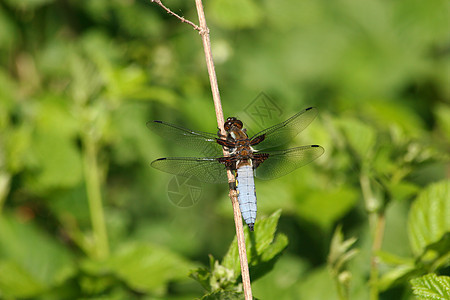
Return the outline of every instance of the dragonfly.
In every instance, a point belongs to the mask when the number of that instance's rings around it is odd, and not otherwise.
[[[285,121],[262,130],[249,138],[247,130],[243,128],[243,122],[234,117],[228,117],[224,124],[225,134],[223,135],[219,132],[215,134],[187,129],[180,126],[162,121],[147,121],[147,127],[161,136],[175,142],[202,153],[207,153],[206,157],[172,157],[160,158],[151,162],[151,166],[166,173],[188,177],[193,176],[202,182],[211,183],[223,183],[228,182],[226,170],[230,170],[235,174],[236,182],[230,186],[237,189],[239,205],[242,217],[248,226],[250,231],[253,231],[257,212],[257,203],[254,178],[265,180],[275,179],[285,175],[311,162],[321,156],[324,152],[324,148],[318,145],[310,145],[281,150],[274,149],[289,142],[301,132],[313,121],[317,114],[317,109],[312,106],[297,113]],[[222,154],[226,150],[227,155]]]

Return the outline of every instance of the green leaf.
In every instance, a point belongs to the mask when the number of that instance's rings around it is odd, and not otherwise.
[[[249,28],[257,25],[261,21],[262,13],[258,3],[257,5],[253,0],[215,0],[210,2],[210,10],[209,10],[211,18],[224,27],[231,29]]]
[[[387,190],[389,190],[392,196],[392,199],[394,199],[398,201],[410,198],[414,195],[419,191],[419,188],[414,184],[406,181],[402,181],[395,183],[391,181],[387,181],[383,183],[387,186]]]
[[[72,110],[73,108],[67,98],[50,94],[47,94],[40,98],[39,101],[35,123],[37,131],[42,133],[46,133],[50,132],[62,136],[60,137],[72,138],[78,135],[79,127],[79,120],[74,115]]]
[[[432,273],[418,278],[413,279],[409,282],[412,284],[413,292],[419,299],[430,300],[450,300],[450,276],[438,276]]]
[[[408,218],[408,231],[410,243],[413,253],[417,256],[422,255],[426,248],[430,245],[442,239],[442,238],[446,232],[450,232],[450,180],[446,180],[428,186],[416,199],[411,208]]]
[[[329,300],[340,299],[337,297],[337,293],[332,280],[326,267],[325,266],[319,267],[308,273],[308,275],[296,285],[298,293],[296,299],[324,299]]]
[[[202,297],[201,300],[232,300],[237,299],[235,300],[240,300],[244,299],[244,293],[240,292],[224,291],[220,291],[209,294],[208,294]]]
[[[55,241],[29,223],[25,223],[9,217],[4,216],[0,216],[0,256],[2,259],[0,265],[0,287],[4,287],[13,296],[20,296],[26,294],[30,296],[41,291],[61,284],[74,274],[75,266],[72,258],[68,251]]]
[[[350,210],[353,208],[358,199],[358,193],[353,189],[344,186],[334,189],[316,191],[307,196],[304,196],[303,200],[297,204],[297,214],[303,218],[317,224],[322,228],[327,229],[337,220],[346,214]]]
[[[378,283],[380,290],[384,291],[395,285],[400,284],[405,282],[405,279],[410,278],[411,275],[418,271],[411,260],[411,263],[397,266],[385,273],[379,278]]]
[[[352,238],[345,240],[343,234],[342,230],[342,226],[338,226],[336,229],[331,242],[330,248],[330,252],[328,258],[328,262],[332,270],[337,274],[343,271],[344,265],[357,254],[357,249],[350,250],[350,248],[357,240],[356,238]]]
[[[159,21],[160,16],[156,10],[147,9],[151,6],[144,2],[113,1],[107,1],[107,5],[100,5],[91,2],[100,2],[98,1],[90,1],[85,5],[90,5],[93,9],[96,6],[101,9],[103,8],[106,14],[114,12],[112,15],[117,18],[117,22],[121,24],[121,29],[128,32],[132,36],[147,38],[154,36],[159,36],[164,23]],[[91,11],[91,17],[97,17],[96,11]]]
[[[30,297],[35,296],[39,294],[45,290],[45,286],[41,283],[28,272],[22,268],[19,264],[11,260],[0,260],[0,296],[11,297]]]
[[[18,38],[16,27],[17,26],[13,21],[9,14],[2,7],[0,10],[0,44],[2,49],[12,49],[9,47],[16,47],[15,44],[17,42]],[[4,96],[6,90],[3,90],[3,87],[1,87],[0,90],[2,90],[0,93],[1,96]],[[9,86],[8,90],[11,88]],[[2,85],[0,82],[0,86]],[[3,97],[3,101],[5,100]]]
[[[31,187],[37,191],[42,191],[51,188],[72,187],[77,185],[81,182],[82,176],[81,157],[74,141],[68,137],[50,132],[41,132],[35,136],[33,150],[37,164],[36,168],[38,169],[37,174],[33,174],[27,178]]]
[[[222,265],[209,254],[210,264],[209,270],[208,268],[199,268],[195,270],[190,273],[190,277],[194,279],[200,283],[207,291],[217,292],[218,291],[237,291],[241,290],[241,284],[236,283],[236,278],[239,276],[232,270],[227,268]]]
[[[359,155],[359,159],[362,160],[369,157],[372,153],[373,148],[376,141],[375,129],[358,120],[347,118],[340,120],[339,124],[343,131],[346,137],[350,147]]]
[[[383,251],[377,251],[376,253],[377,257],[380,261],[381,262],[388,265],[399,265],[410,264],[414,264],[414,260],[410,258],[406,258],[398,256],[389,252]]]
[[[208,291],[211,291],[211,270],[206,268],[198,268],[196,269],[191,271],[189,275],[192,278],[201,284],[204,289]]]
[[[251,233],[245,227],[245,237],[248,261],[250,268],[252,279],[254,280],[268,272],[272,269],[274,264],[279,256],[286,247],[288,243],[288,240],[286,236],[282,234],[275,235],[276,230],[279,218],[281,214],[281,210],[276,210],[272,215],[265,219],[258,220],[255,224],[255,231]],[[236,274],[240,274],[240,267],[237,243],[236,237],[232,243],[227,253],[222,260],[222,265],[227,268],[234,270]]]
[[[396,101],[373,101],[370,105],[365,107],[366,113],[371,116],[380,128],[390,129],[394,128],[401,131],[402,134],[407,134],[408,138],[420,136],[423,132],[424,125],[422,120],[413,110],[406,106],[400,104]]]
[[[31,136],[32,126],[24,125],[8,128],[8,135],[5,139],[6,141],[6,145],[7,168],[11,173],[15,173],[23,169],[27,162],[25,158],[30,148],[31,140],[32,140]]]
[[[342,295],[347,295],[348,297],[350,281],[352,274],[347,270],[346,266],[347,262],[351,260],[354,256],[358,254],[358,249],[350,249],[356,241],[356,238],[351,238],[344,241],[344,236],[342,230],[342,226],[339,225],[336,229],[331,242],[330,248],[330,252],[328,258],[328,264],[330,272],[336,283],[336,286],[339,290]]]
[[[82,178],[82,174],[80,150],[78,149],[75,138],[79,132],[79,121],[75,118],[66,98],[50,95],[45,95],[39,99],[35,121],[34,133],[30,141],[26,140],[29,128],[24,128],[24,132],[21,132],[13,141],[20,142],[21,146],[18,150],[31,144],[28,155],[30,158],[28,167],[34,171],[32,174],[28,174],[27,181],[33,189],[39,192],[51,188],[55,188],[72,187],[79,184]]]
[[[311,270],[311,266],[308,261],[298,256],[293,252],[289,253],[287,250],[277,261],[272,271],[255,281],[252,278],[252,285],[253,295],[259,295],[264,299],[298,299],[293,295],[296,295],[296,288],[304,279],[304,275],[308,275]]]
[[[127,244],[120,249],[116,254],[114,254],[106,265],[114,273],[131,287],[135,290],[143,292],[160,292],[166,289],[169,282],[177,280],[187,279],[189,271],[194,265],[177,254],[161,247],[149,244],[137,244]]]
[[[260,255],[264,251],[270,247],[270,245],[274,240],[275,234],[279,219],[281,215],[281,208],[267,218],[260,221],[255,224],[255,231],[251,234],[254,236],[249,236],[246,240],[246,242],[255,241],[255,242],[252,246],[256,246],[256,255]],[[245,233],[248,233],[247,229]]]

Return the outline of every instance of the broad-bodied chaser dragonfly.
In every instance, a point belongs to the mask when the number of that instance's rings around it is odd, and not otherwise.
[[[201,181],[211,183],[227,182],[226,169],[232,170],[236,177],[238,197],[241,213],[250,230],[253,232],[257,209],[254,177],[265,180],[273,179],[287,174],[319,157],[324,153],[324,149],[318,145],[311,145],[282,150],[264,150],[280,146],[290,141],[308,126],[317,115],[317,108],[310,107],[300,112],[283,122],[263,130],[249,138],[242,122],[234,117],[227,118],[224,127],[227,135],[214,134],[186,129],[179,126],[161,121],[151,121],[146,124],[153,131],[164,137],[201,152],[210,152],[210,157],[180,157],[160,158],[152,162],[151,166],[159,170],[169,173],[188,177],[193,176]],[[229,154],[224,157],[222,149],[227,150]]]

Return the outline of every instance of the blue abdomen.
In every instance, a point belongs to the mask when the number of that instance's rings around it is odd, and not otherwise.
[[[238,186],[237,184],[238,194],[238,199],[241,212],[243,218],[249,227],[252,232],[256,218],[257,208],[257,203],[255,189],[253,170],[252,166],[248,165],[245,165],[237,169],[237,178]]]

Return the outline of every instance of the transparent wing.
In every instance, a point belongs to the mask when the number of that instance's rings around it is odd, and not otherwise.
[[[225,165],[219,163],[216,158],[202,158],[180,157],[176,157],[172,158],[162,158],[155,160],[151,163],[151,166],[157,169],[171,174],[184,176],[186,177],[193,176],[200,181],[210,183],[216,183],[227,182],[227,175]]]
[[[322,155],[324,153],[324,149],[320,146],[316,145],[310,145],[279,151],[265,151],[263,152],[269,154],[268,158],[257,167],[255,171],[255,176],[260,179],[265,180],[274,179],[285,175],[311,162]]]
[[[161,121],[147,121],[147,127],[162,137],[168,139],[188,148],[192,149],[197,151],[203,155],[208,156],[218,156],[222,155],[222,147],[218,144],[216,142],[217,135],[205,132],[197,131],[190,130],[177,125],[172,124]]]
[[[317,109],[313,107],[310,107],[296,114],[290,118],[283,122],[263,130],[254,135],[251,139],[255,138],[262,135],[265,135],[265,139],[260,143],[262,144],[255,146],[259,149],[266,149],[276,147],[286,143],[293,139],[297,135],[302,131],[313,121],[317,114]]]

